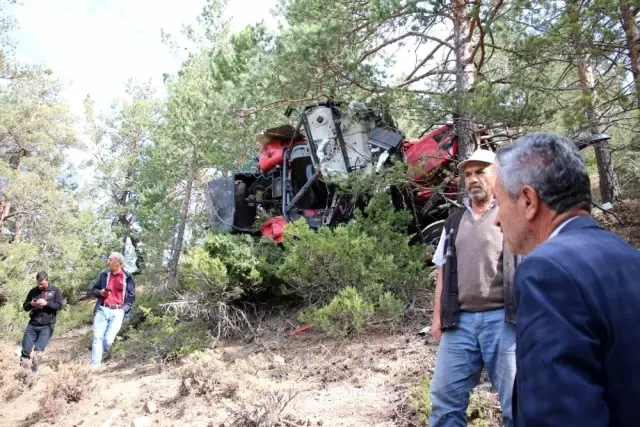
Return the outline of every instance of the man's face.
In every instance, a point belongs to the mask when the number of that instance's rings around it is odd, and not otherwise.
[[[107,261],[107,263],[111,271],[117,271],[121,266],[121,265],[118,259],[114,256],[110,256]]]
[[[47,288],[48,286],[48,280],[46,279],[38,281],[37,280],[37,285],[40,290],[43,290]]]
[[[493,198],[496,179],[495,167],[489,164],[480,162],[471,162],[464,168],[465,180],[465,188],[471,199],[477,202],[487,201]]]
[[[514,201],[509,195],[503,186],[500,178],[497,178],[495,186],[495,196],[498,209],[495,222],[496,225],[501,228],[504,239],[511,252],[517,255],[522,255],[527,254],[531,235],[529,225],[524,210],[523,205],[520,201],[520,197]]]

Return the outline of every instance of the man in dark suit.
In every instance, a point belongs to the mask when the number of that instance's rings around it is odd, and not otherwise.
[[[513,408],[517,427],[571,426],[593,427],[638,425],[637,407],[640,397],[640,253],[615,234],[605,230],[589,216],[591,202],[590,183],[583,159],[571,142],[555,134],[536,133],[518,139],[515,143],[499,150],[497,157],[499,171],[496,186],[496,197],[499,209],[495,224],[501,226],[505,240],[513,252],[524,256],[515,273],[515,290],[518,307],[516,323],[516,353],[517,369]]]

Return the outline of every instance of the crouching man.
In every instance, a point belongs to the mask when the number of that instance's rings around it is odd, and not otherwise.
[[[135,284],[133,276],[123,269],[124,257],[119,253],[112,253],[108,259],[108,269],[100,274],[93,286],[92,294],[97,298],[94,310],[93,329],[93,338],[91,356],[91,367],[98,367],[102,362],[104,352],[108,352],[116,337],[121,327],[123,322],[127,322],[130,318],[132,306],[135,300]]]
[[[48,282],[48,276],[46,272],[42,271],[36,274],[36,278],[37,286],[30,290],[23,305],[24,310],[29,312],[30,320],[24,332],[20,361],[21,366],[23,369],[22,375],[25,377],[29,375],[29,369],[34,372],[37,372],[42,355],[53,333],[57,312],[62,308],[63,300],[62,295],[59,289]]]

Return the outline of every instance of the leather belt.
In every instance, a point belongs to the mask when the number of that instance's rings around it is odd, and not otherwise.
[[[104,307],[111,309],[122,309],[123,307],[123,305],[104,304],[103,304]]]

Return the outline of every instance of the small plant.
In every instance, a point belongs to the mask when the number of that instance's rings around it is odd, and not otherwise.
[[[470,394],[469,404],[466,413],[469,426],[476,427],[491,427],[501,425],[501,411],[496,392],[475,388]]]
[[[329,304],[321,308],[312,307],[302,313],[301,318],[303,322],[313,323],[328,333],[333,336],[343,336],[364,330],[366,321],[374,314],[374,308],[373,304],[364,300],[355,288],[351,287],[347,287],[341,291]]]
[[[239,409],[235,411],[236,418],[232,424],[232,427],[274,427],[282,425],[282,414],[291,401],[296,397],[299,392],[292,390],[278,390],[274,391],[266,391],[261,394],[259,400],[248,405],[242,405]]]
[[[399,322],[404,314],[405,312],[405,305],[403,301],[390,292],[386,292],[380,295],[378,299],[378,303],[376,309],[376,314],[387,316],[395,322]]]
[[[42,419],[56,419],[65,412],[68,405],[78,403],[92,392],[95,387],[95,384],[89,368],[85,365],[74,363],[67,364],[59,364],[58,369],[53,375],[41,400],[40,404],[42,411],[36,413],[38,417],[42,417]]]
[[[95,385],[92,378],[90,369],[86,365],[75,363],[60,364],[57,371],[54,375],[50,384],[52,389],[54,389],[54,395],[60,397],[67,403],[74,403],[79,402],[82,398],[87,396],[93,389]]]
[[[210,355],[197,353],[189,357],[184,366],[179,372],[180,384],[178,395],[181,397],[192,395],[203,397],[209,401],[213,400],[218,397],[232,398],[238,390],[239,385],[238,381],[234,378],[225,375],[226,367],[220,360],[216,359]]]
[[[427,375],[420,377],[418,385],[411,391],[409,401],[409,407],[414,413],[419,422],[424,425],[428,425],[431,408],[430,392],[431,380]]]

